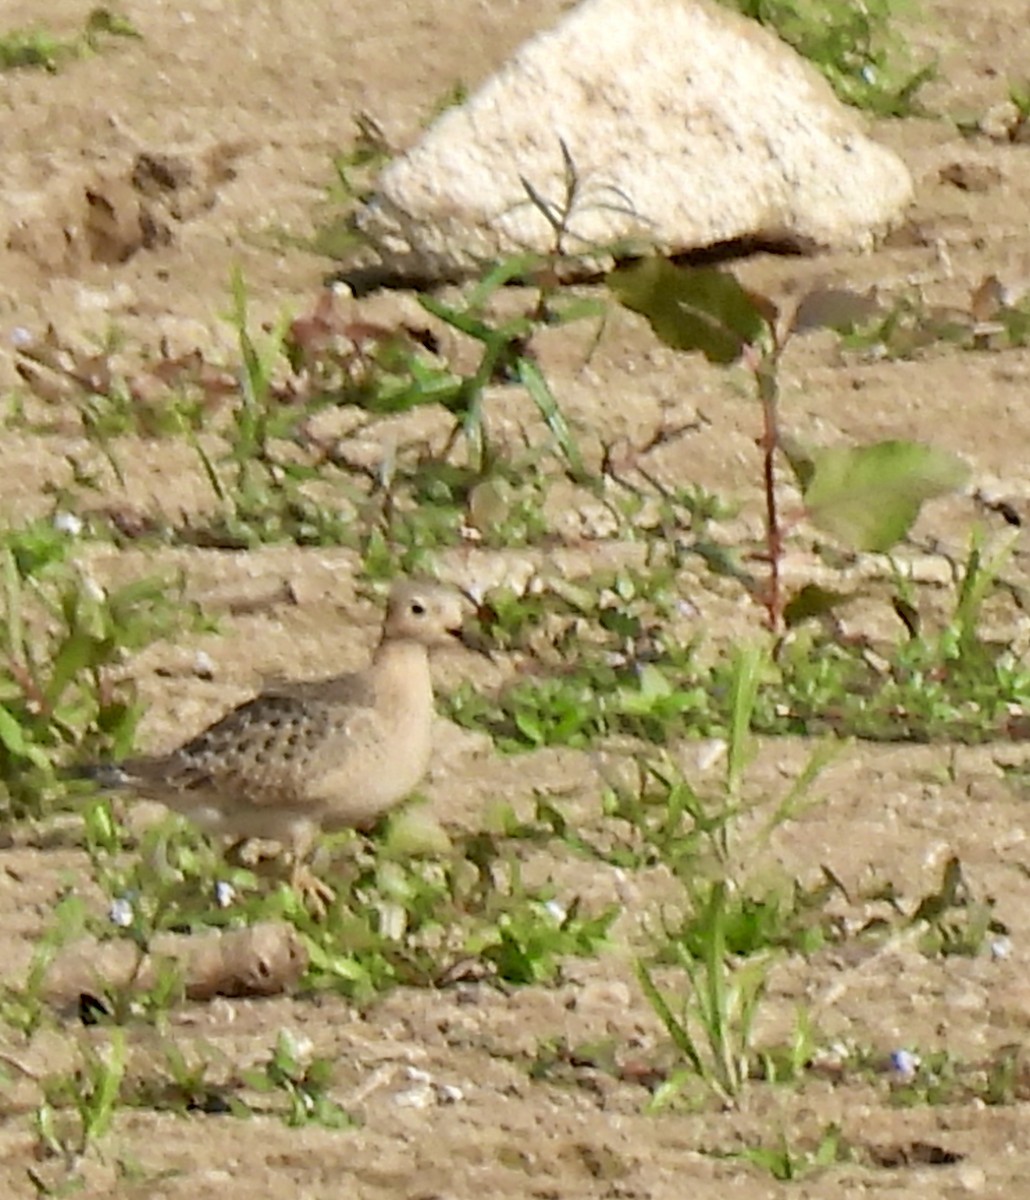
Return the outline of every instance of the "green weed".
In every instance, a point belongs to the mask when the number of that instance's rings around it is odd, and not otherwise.
[[[86,917],[84,905],[80,897],[70,894],[63,897],[58,903],[48,928],[37,940],[25,981],[20,984],[5,984],[0,990],[0,1020],[27,1038],[31,1038],[45,1023],[50,1013],[44,992],[46,979],[54,960],[61,948],[80,936],[85,927]]]
[[[595,955],[604,948],[615,912],[583,913],[577,900],[561,901],[551,889],[525,886],[517,857],[493,836],[481,833],[459,843],[448,853],[411,856],[410,849],[376,856],[365,850],[353,855],[343,874],[332,877],[339,896],[325,922],[315,924],[284,890],[280,895],[283,914],[296,923],[304,935],[311,959],[307,985],[315,989],[328,988],[363,1001],[396,984],[424,986],[440,983],[468,969],[511,984],[548,983],[557,978],[564,957]]]
[[[123,1031],[113,1030],[106,1046],[97,1047],[85,1040],[79,1042],[80,1065],[73,1071],[50,1076],[42,1081],[43,1098],[36,1110],[34,1120],[37,1135],[43,1154],[62,1159],[70,1171],[77,1160],[109,1132],[120,1102],[120,1092],[126,1064],[126,1043]]]
[[[639,959],[636,970],[642,991],[664,1026],[681,1065],[674,1067],[655,1092],[651,1105],[660,1107],[702,1088],[731,1104],[758,1074],[782,1080],[789,1065],[795,1079],[809,1051],[807,1037],[797,1037],[793,1054],[760,1052],[755,1039],[755,1021],[767,989],[770,971],[783,947],[818,946],[807,935],[819,929],[818,913],[833,890],[832,885],[806,891],[796,884],[789,898],[769,892],[739,872],[773,831],[812,803],[809,792],[826,758],[818,753],[766,816],[747,849],[737,845],[741,819],[755,809],[744,801],[743,787],[753,752],[751,727],[763,654],[747,647],[735,656],[724,776],[712,796],[706,798],[674,775],[678,832],[671,840],[666,829],[654,843],[656,859],[666,865],[682,888],[683,917],[676,926],[654,931],[655,946],[648,960]],[[675,997],[656,980],[655,963],[671,964],[679,984]],[[808,1031],[803,1018],[799,1018],[799,1031]]]
[[[855,1157],[854,1151],[844,1139],[838,1126],[832,1123],[825,1127],[814,1144],[810,1146],[792,1143],[784,1133],[777,1144],[750,1147],[742,1151],[717,1156],[737,1158],[762,1168],[778,1181],[789,1182],[797,1181],[834,1164],[853,1161]]]
[[[733,274],[718,268],[685,266],[655,255],[618,267],[608,276],[608,286],[620,304],[645,316],[658,338],[677,351],[702,353],[709,362],[726,366],[740,362],[748,373],[761,414],[761,485],[765,502],[765,556],[768,563],[768,577],[751,591],[766,613],[768,627],[777,634],[783,630],[786,616],[802,600],[785,596],[780,578],[785,539],[776,485],[780,459],[787,461],[801,494],[806,516],[812,524],[852,550],[885,553],[906,537],[926,501],[955,491],[968,479],[968,467],[956,456],[919,443],[891,440],[865,445],[811,449],[782,429],[779,376],[782,357],[794,335],[815,328],[849,329],[869,314],[870,299],[819,289],[806,296],[788,313],[782,313],[770,299],[745,290]],[[822,594],[823,607],[832,606],[829,592]]]
[[[843,101],[882,117],[904,117],[919,112],[917,97],[919,90],[937,74],[932,63],[913,68],[911,54],[895,23],[907,6],[898,0],[870,0],[859,5],[840,0],[723,0],[720,1],[769,27],[823,73]]]
[[[332,1129],[346,1128],[354,1123],[344,1109],[330,1097],[328,1090],[332,1080],[333,1064],[329,1059],[309,1056],[304,1046],[286,1030],[279,1033],[271,1055],[262,1067],[243,1073],[243,1081],[261,1094],[284,1097],[286,1104],[281,1116],[286,1126],[297,1127],[315,1124]]]
[[[105,7],[95,7],[87,16],[80,34],[70,37],[62,37],[43,28],[17,29],[0,34],[0,70],[36,67],[53,73],[70,61],[84,57],[101,49],[108,38],[124,38],[139,39],[141,35],[129,20]]]
[[[347,260],[364,242],[352,219],[355,210],[371,193],[372,180],[393,154],[383,132],[372,116],[363,112],[355,117],[355,137],[350,147],[334,156],[333,167],[334,179],[328,190],[326,206],[332,214],[320,221],[314,234],[305,244],[306,249],[333,259]]]
[[[130,748],[140,711],[123,671],[125,657],[164,636],[198,623],[198,616],[182,600],[180,583],[148,578],[113,589],[104,589],[78,567],[71,556],[72,538],[47,522],[39,522],[0,535],[0,656],[0,758],[5,807],[13,816],[40,815],[62,789],[54,768],[73,748],[79,756],[125,755]]]
[[[854,322],[840,328],[842,349],[868,359],[898,361],[920,360],[939,350],[955,349],[968,352],[997,352],[1026,346],[1030,341],[1030,297],[1011,293],[995,275],[984,277],[972,290],[965,305],[946,306],[930,304],[920,290],[912,290],[870,302],[870,311]]]
[[[891,1056],[890,1075],[890,1100],[893,1105],[903,1108],[926,1106],[982,1105],[995,1106],[1023,1103],[1030,1097],[1030,1071],[1021,1045],[1002,1046],[980,1061],[964,1060],[946,1049],[930,1051],[905,1050]]]

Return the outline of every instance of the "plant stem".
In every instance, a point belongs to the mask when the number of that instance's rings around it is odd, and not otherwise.
[[[775,487],[775,457],[779,444],[778,411],[778,352],[774,350],[757,358],[753,368],[756,385],[763,412],[763,479],[766,513],[766,541],[769,575],[764,601],[770,629],[775,635],[782,631],[783,611],[780,571],[783,548],[783,537],[778,514]]]

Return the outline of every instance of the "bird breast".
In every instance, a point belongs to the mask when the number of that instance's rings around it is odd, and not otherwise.
[[[388,695],[380,695],[372,711],[354,720],[345,737],[346,751],[338,761],[328,761],[311,789],[311,797],[324,811],[323,824],[329,827],[369,825],[415,790],[425,775],[431,759],[433,711],[431,688],[426,687],[424,696],[408,690],[402,704]]]

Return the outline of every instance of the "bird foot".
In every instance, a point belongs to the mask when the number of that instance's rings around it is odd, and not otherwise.
[[[316,919],[323,919],[327,914],[329,905],[336,897],[336,891],[322,880],[303,862],[294,866],[290,882],[291,887],[301,899],[304,905]]]

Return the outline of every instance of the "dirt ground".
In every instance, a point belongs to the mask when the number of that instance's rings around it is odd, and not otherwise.
[[[266,1052],[278,1029],[291,1028],[339,1066],[335,1094],[363,1123],[357,1130],[289,1129],[276,1120],[121,1111],[101,1154],[83,1165],[88,1196],[307,1198],[632,1197],[1014,1197],[1030,1194],[1030,1136],[1025,1105],[890,1108],[885,1087],[839,1078],[757,1098],[741,1112],[646,1115],[644,1088],[587,1070],[569,1085],[531,1081],[524,1062],[549,1037],[581,1043],[606,1036],[644,1053],[663,1032],[636,985],[626,948],[597,962],[571,963],[559,988],[397,991],[362,1015],[336,1000],[246,1000],[187,1006],[172,1018],[177,1038],[202,1038],[239,1062]],[[332,155],[352,140],[354,114],[370,112],[397,146],[408,144],[455,82],[473,85],[567,6],[558,1],[316,0],[293,6],[269,0],[130,0],[123,9],[143,35],[51,75],[28,71],[0,75],[4,156],[0,289],[0,385],[15,384],[9,339],[18,327],[86,340],[117,326],[128,345],[223,353],[232,341],[224,321],[232,267],[243,268],[257,317],[308,307],[328,264],[289,242],[309,234],[324,206]],[[1022,921],[1030,905],[1023,798],[1004,781],[998,761],[1019,759],[1013,748],[887,747],[848,746],[818,784],[823,802],[770,847],[770,864],[802,877],[826,864],[852,887],[890,879],[907,898],[926,895],[953,853],[1012,932],[1007,957],[928,959],[905,946],[865,964],[827,954],[789,964],[776,976],[772,1010],[788,1025],[799,1001],[813,1006],[828,1036],[879,1049],[944,1047],[972,1058],[1023,1040],[1030,1014],[1030,948]],[[227,618],[222,633],[148,651],[135,666],[149,707],[140,742],[161,749],[274,675],[318,674],[359,663],[374,632],[375,613],[354,601],[355,554],[344,550],[121,552],[92,550],[99,569],[125,578],[176,561],[201,599],[271,594],[288,580],[298,602]],[[906,119],[875,130],[908,161],[919,190],[907,229],[872,254],[742,262],[741,278],[774,294],[826,281],[896,290],[916,281],[934,302],[959,303],[990,272],[1012,286],[1030,281],[1030,146],[962,138],[950,122]],[[1021,506],[1028,496],[1023,459],[1030,440],[1030,350],[978,355],[944,349],[914,363],[846,360],[816,336],[792,349],[785,364],[785,411],[815,441],[915,436],[966,455],[978,481]],[[661,422],[706,418],[689,437],[654,453],[652,471],[739,498],[745,522],[758,515],[752,411],[727,399],[724,376],[658,348],[639,321],[616,319],[586,369],[578,330],[545,337],[541,362],[563,404],[583,424],[600,421],[642,443]],[[926,0],[909,37],[917,51],[936,54],[941,70],[924,97],[935,112],[982,114],[1024,78],[1030,41],[1023,4]],[[446,727],[428,792],[451,820],[472,821],[488,801],[529,802],[537,788],[597,802],[598,778],[588,755],[557,750],[503,760],[483,737]],[[84,868],[73,850],[0,850],[0,950],[12,973],[23,968],[61,886]],[[44,436],[5,430],[0,500],[8,522],[50,510],[52,488],[69,480],[68,454],[95,461],[98,449],[76,433]],[[714,1156],[778,1134],[802,1141],[832,1122],[886,1165],[840,1165],[800,1183],[782,1184],[739,1160]],[[206,503],[193,461],[160,441],[140,442],[126,458],[132,502],[190,510]],[[177,156],[186,182],[157,234],[141,229],[130,174],[139,153]],[[32,1088],[12,1080],[10,1114],[0,1122],[0,1185],[8,1195],[30,1195]],[[700,586],[693,600],[711,638],[730,640],[753,628],[756,615],[741,600]],[[753,786],[779,788],[803,762],[807,747],[787,741],[764,745]],[[627,896],[603,868],[564,865],[562,884],[594,901]],[[934,506],[925,532],[961,548],[971,515],[965,499]],[[12,1037],[2,1049],[46,1071],[68,1054],[55,1034],[26,1049]],[[81,28],[87,0],[52,0],[45,19],[58,32]],[[32,25],[41,9],[29,0],[6,0],[2,26]],[[454,575],[497,570],[490,556],[453,556],[446,567]],[[200,647],[216,664],[211,682],[176,669]],[[618,547],[569,551],[572,570],[593,569]],[[947,181],[952,163],[979,168],[971,189]],[[368,313],[405,311],[405,297],[372,298]],[[138,1181],[118,1165],[139,1163]]]

